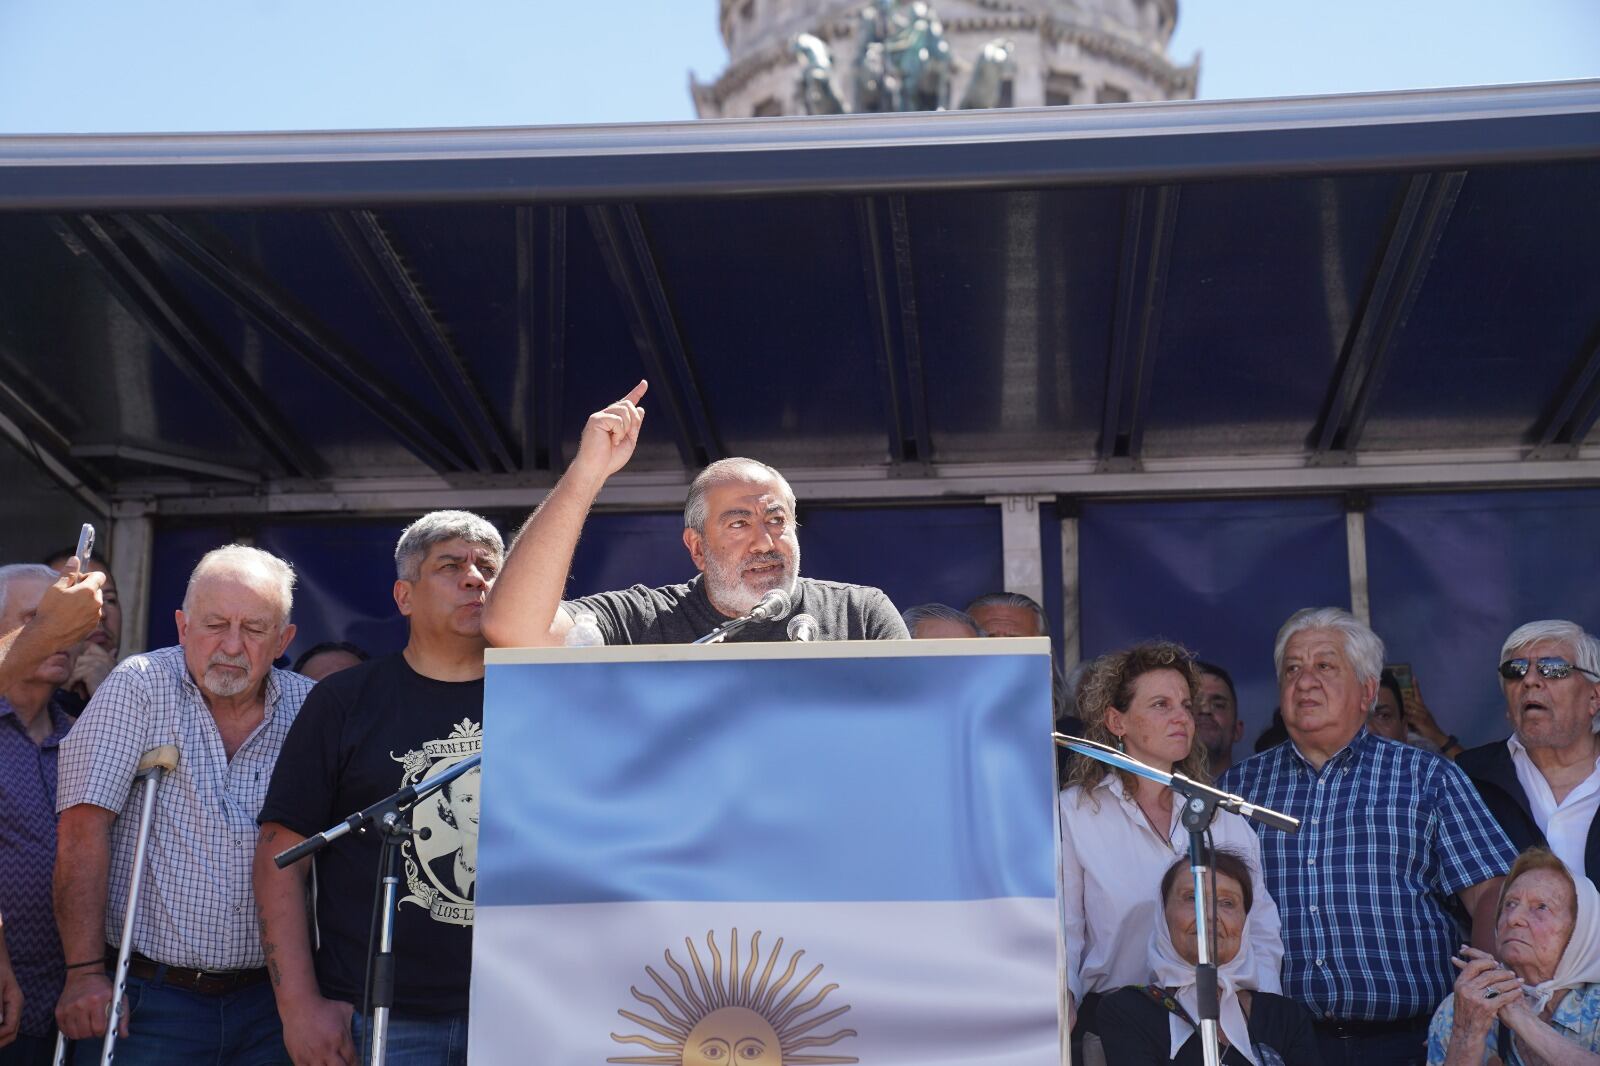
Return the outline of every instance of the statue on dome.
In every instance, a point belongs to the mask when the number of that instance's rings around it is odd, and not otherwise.
[[[855,62],[852,74],[853,109],[855,113],[937,111],[950,109],[956,63],[940,19],[926,0],[872,0],[858,12]],[[807,114],[838,114],[846,111],[832,77],[835,69],[830,48],[820,37],[807,33],[794,38],[793,51],[800,69],[797,88],[800,101]],[[986,43],[974,69],[973,84],[962,99],[962,108],[1006,106],[1015,76],[1014,44],[1006,39]]]

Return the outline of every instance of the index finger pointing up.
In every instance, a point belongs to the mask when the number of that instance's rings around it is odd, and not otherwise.
[[[624,402],[632,403],[636,404],[641,399],[648,389],[648,384],[647,380],[642,379],[623,399]]]

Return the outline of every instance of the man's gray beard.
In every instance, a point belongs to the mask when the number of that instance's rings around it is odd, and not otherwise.
[[[212,669],[218,664],[214,662],[208,665],[202,676],[202,686],[209,694],[222,698],[230,698],[244,692],[250,685],[248,659],[242,664],[229,663],[224,665],[242,666],[244,672],[234,681],[234,675]]]
[[[749,613],[770,589],[755,590],[747,587],[740,575],[740,566],[749,560],[743,559],[732,567],[726,567],[708,555],[706,563],[705,580],[708,597],[715,607],[736,617]],[[800,550],[796,543],[791,564],[785,583],[773,587],[782,588],[793,598],[800,571]]]

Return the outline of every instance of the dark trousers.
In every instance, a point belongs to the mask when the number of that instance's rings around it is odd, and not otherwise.
[[[41,1037],[19,1034],[14,1042],[0,1050],[0,1066],[51,1066],[55,1044],[55,1036]]]
[[[1425,1017],[1416,1020],[1411,1026],[1386,1031],[1355,1033],[1320,1022],[1315,1027],[1323,1066],[1424,1066],[1426,1059],[1427,1025],[1429,1020]]]

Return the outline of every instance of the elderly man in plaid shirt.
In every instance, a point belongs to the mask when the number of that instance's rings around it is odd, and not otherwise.
[[[1448,908],[1453,896],[1470,916],[1474,943],[1491,950],[1499,885],[1516,852],[1463,773],[1445,758],[1372,734],[1364,724],[1374,702],[1384,659],[1383,642],[1365,625],[1338,607],[1297,611],[1279,631],[1274,651],[1288,741],[1237,765],[1218,781],[1219,787],[1302,820],[1297,835],[1259,827],[1266,881],[1280,912],[1284,945],[1283,990],[1314,1012],[1324,1066],[1421,1066],[1430,1014],[1451,989],[1456,974],[1449,961],[1461,943],[1462,929]]]
[[[233,545],[209,552],[194,569],[177,619],[180,645],[129,658],[112,671],[62,745],[57,806],[59,814],[54,903],[69,976],[56,1010],[61,1030],[76,1041],[75,1062],[96,1062],[113,991],[105,963],[120,935],[139,820],[134,771],[142,755],[154,746],[177,745],[179,764],[161,783],[134,927],[125,1037],[117,1045],[118,1066],[199,1062],[254,1066],[289,1062],[256,928],[251,872],[255,826],[285,736],[312,684],[307,678],[271,666],[291,641],[292,571],[280,558],[254,548]]]

